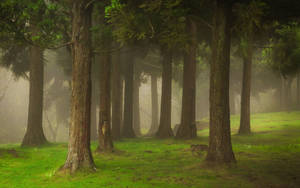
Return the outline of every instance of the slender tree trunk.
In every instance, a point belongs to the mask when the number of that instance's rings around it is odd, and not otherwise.
[[[71,121],[69,131],[69,143],[67,160],[61,170],[72,173],[73,173],[81,169],[87,169],[94,170],[95,168],[90,148],[90,133],[91,89],[91,55],[92,57],[90,32],[92,7],[89,3],[89,0],[72,0],[72,39],[73,43],[72,48],[73,65],[72,70],[72,86],[71,109]]]
[[[112,72],[112,138],[115,140],[117,140],[121,138],[121,129],[122,109],[122,104],[123,92],[121,75],[120,64],[120,55],[118,52],[116,55],[115,61],[112,62],[112,67],[113,65]]]
[[[215,0],[215,6],[213,24],[212,54],[211,66],[210,81],[210,122],[209,143],[209,147],[206,159],[208,161],[216,163],[228,163],[235,162],[235,157],[232,149],[230,123],[229,100],[229,88],[230,46],[231,42],[230,41],[231,35],[230,31],[231,7],[226,0]]]
[[[35,46],[30,46],[30,77],[29,81],[30,85],[29,98],[29,105],[28,116],[27,129],[24,137],[22,142],[22,146],[38,146],[47,143],[43,130],[42,124],[43,116],[43,91],[44,73],[43,56],[43,52],[40,48]]]
[[[229,91],[230,95],[230,99],[229,97],[230,103],[230,114],[236,114],[235,99],[235,95],[234,91]]]
[[[121,133],[123,132],[122,131],[124,123],[124,100],[125,96],[124,87],[124,77],[123,79],[121,75],[121,84],[120,88],[121,92],[120,98],[121,110],[120,115],[121,113],[121,121],[120,125]],[[122,134],[120,135],[122,136]]]
[[[135,134],[133,128],[133,92],[134,86],[133,88],[134,76],[134,63],[132,59],[130,59],[127,63],[125,73],[125,85],[124,112],[124,122],[122,132],[122,136],[126,138],[134,138],[135,136]]]
[[[110,88],[111,84],[110,82],[111,62],[110,54],[106,53],[102,56],[100,64],[100,106],[99,119],[98,134],[99,144],[97,150],[99,152],[112,152],[113,150],[113,144],[111,134],[110,120],[111,116],[111,92]]]
[[[95,96],[94,97],[92,96],[96,94],[93,90],[92,95],[91,111],[91,141],[96,141],[97,139],[97,114],[96,116],[97,112],[97,108]]]
[[[154,135],[158,128],[158,101],[157,84],[157,76],[155,74],[151,74],[151,101],[152,113],[151,126],[149,131],[148,134],[150,136]]]
[[[134,82],[134,92],[133,109],[133,113],[134,111],[133,118],[134,118],[133,122],[133,126],[135,133],[136,136],[141,136],[140,120],[140,106],[139,97],[140,79],[140,73],[136,72]]]
[[[173,136],[173,132],[171,126],[171,106],[172,86],[172,56],[170,51],[166,51],[162,50],[163,59],[162,66],[163,64],[162,81],[162,88],[161,105],[161,109],[160,122],[159,126],[158,131],[155,135],[159,138],[168,138]]]
[[[189,139],[197,137],[197,132],[195,120],[195,113],[196,105],[195,107],[196,87],[196,61],[197,39],[197,28],[196,24],[192,19],[188,18],[187,29],[190,32],[192,39],[187,52],[185,53],[184,62],[183,88],[182,103],[181,123],[176,134],[176,138],[185,139]]]
[[[252,63],[253,45],[251,36],[249,36],[247,49],[247,53],[243,59],[243,78],[241,96],[241,110],[240,121],[239,134],[249,134],[251,133],[250,122],[250,108],[251,88],[251,79]]]

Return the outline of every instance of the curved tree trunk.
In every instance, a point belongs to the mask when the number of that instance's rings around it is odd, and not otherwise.
[[[154,74],[152,74],[151,77],[151,101],[152,113],[151,126],[149,132],[148,130],[148,135],[151,136],[155,134],[158,128],[158,101],[157,84],[157,76]]]
[[[43,130],[42,124],[43,114],[43,90],[44,74],[43,55],[43,51],[39,47],[35,46],[30,46],[30,77],[29,81],[30,85],[29,96],[29,105],[28,116],[27,129],[24,137],[22,142],[22,146],[38,146],[47,143]]]
[[[213,24],[212,54],[211,66],[210,81],[210,120],[209,143],[209,147],[206,159],[208,161],[216,163],[228,163],[235,162],[235,157],[232,149],[231,138],[230,122],[229,101],[229,83],[230,51],[230,41],[231,35],[230,31],[231,9],[232,7],[224,0],[215,0],[215,6]]]
[[[171,106],[172,86],[172,57],[171,52],[167,51],[162,51],[163,60],[162,65],[163,65],[162,80],[162,90],[161,103],[160,122],[159,126],[158,131],[155,135],[159,138],[168,138],[173,136],[173,132],[171,126]]]
[[[181,123],[176,134],[176,138],[185,139],[189,139],[197,137],[197,132],[195,120],[195,113],[196,105],[195,107],[196,87],[196,61],[197,39],[197,27],[195,22],[188,17],[187,29],[190,33],[192,37],[191,44],[190,42],[188,50],[185,54],[184,61],[184,66],[183,87],[182,104]]]
[[[121,75],[120,64],[120,54],[118,53],[117,52],[115,60],[112,63],[113,68],[112,69],[112,138],[115,140],[117,140],[121,138],[121,129],[122,109],[122,102],[123,92]]]
[[[73,65],[72,70],[72,86],[71,109],[71,121],[69,131],[69,142],[67,159],[61,170],[73,173],[80,169],[87,169],[94,170],[95,168],[90,148],[90,126],[91,94],[91,58],[92,54],[91,47],[91,41],[90,34],[92,6],[90,5],[87,7],[89,0],[74,0],[72,6],[72,39],[73,43],[72,48]]]
[[[126,65],[125,76],[125,89],[124,108],[124,119],[122,131],[122,136],[126,138],[134,138],[135,136],[135,134],[133,128],[133,92],[134,86],[133,88],[134,76],[134,64],[133,60],[129,58],[129,60]]]
[[[110,83],[111,61],[110,54],[106,53],[102,56],[100,64],[100,106],[99,119],[98,134],[99,144],[97,150],[99,152],[112,152],[113,150],[113,144],[111,134],[110,120],[111,116],[111,105],[110,94],[111,96]]]
[[[243,59],[243,78],[241,96],[241,116],[240,121],[239,134],[249,134],[251,133],[250,124],[250,107],[251,87],[251,81],[252,61],[252,57],[253,49],[252,40],[250,36],[248,40],[247,53]]]
[[[134,114],[133,115],[133,126],[135,133],[136,136],[141,136],[140,120],[140,107],[139,96],[140,80],[140,73],[136,72],[134,82],[134,91],[133,110]]]

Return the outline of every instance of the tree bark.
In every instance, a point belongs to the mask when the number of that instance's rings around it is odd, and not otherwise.
[[[212,56],[211,62],[210,85],[210,122],[209,143],[209,147],[206,159],[207,161],[215,163],[228,163],[235,162],[235,157],[232,149],[230,123],[229,100],[229,83],[230,51],[230,37],[231,39],[230,26],[231,14],[232,6],[225,0],[214,0],[215,6],[213,22]]]
[[[139,96],[140,80],[140,73],[137,71],[135,75],[134,84],[134,91],[133,109],[133,113],[134,111],[133,118],[134,118],[133,122],[133,126],[135,133],[136,136],[141,136],[140,120],[140,107]]]
[[[126,138],[134,138],[135,136],[135,134],[133,128],[133,92],[134,86],[133,88],[134,76],[134,64],[133,59],[130,59],[129,57],[129,61],[125,63],[127,63],[125,73],[125,89],[124,108],[124,119],[122,131],[122,136]]]
[[[181,123],[176,134],[176,138],[183,139],[191,139],[197,137],[197,132],[195,118],[195,113],[196,105],[195,107],[196,87],[196,61],[197,39],[197,28],[196,24],[192,19],[188,18],[187,23],[187,31],[190,32],[191,37],[191,42],[189,45],[187,52],[185,52],[184,63],[183,87],[182,104]]]
[[[69,131],[69,142],[67,159],[61,170],[71,173],[73,173],[81,169],[95,170],[95,167],[90,148],[90,122],[91,114],[90,116],[91,106],[91,55],[92,57],[90,32],[91,22],[92,5],[89,5],[90,0],[73,0],[72,5],[72,42],[73,40],[72,49],[73,64],[72,71],[72,86],[71,109],[71,121]]]
[[[102,60],[100,63],[100,106],[99,119],[98,134],[99,144],[97,150],[99,152],[112,152],[113,150],[113,144],[111,134],[110,120],[111,118],[111,96],[110,84],[111,60],[109,52],[102,55]]]
[[[151,98],[152,116],[150,130],[148,131],[148,135],[151,136],[155,134],[158,129],[158,101],[157,84],[157,76],[154,74],[152,74],[151,77]]]
[[[43,51],[39,47],[35,46],[30,46],[30,75],[29,82],[30,86],[29,95],[29,105],[28,114],[27,129],[24,137],[22,142],[22,146],[39,146],[47,143],[43,130],[42,124],[43,116],[43,92],[44,72],[43,55]]]
[[[159,126],[158,131],[155,135],[159,138],[166,138],[173,137],[173,132],[171,126],[171,106],[172,86],[172,56],[171,52],[166,50],[162,50],[162,54],[163,58],[162,63],[163,67],[162,78],[162,90],[161,103],[160,122]]]
[[[112,72],[112,138],[115,140],[117,140],[121,138],[121,129],[122,109],[122,98],[123,92],[121,75],[120,62],[120,55],[118,52],[116,55],[115,61],[112,62],[112,67],[113,65]]]
[[[250,122],[250,108],[251,88],[251,79],[252,63],[253,45],[252,40],[252,36],[248,36],[248,43],[246,51],[248,53],[244,55],[243,60],[243,79],[242,83],[241,100],[241,110],[240,121],[239,134],[249,134],[251,133]]]

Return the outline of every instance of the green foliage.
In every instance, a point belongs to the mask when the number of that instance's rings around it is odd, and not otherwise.
[[[37,148],[22,148],[17,145],[0,145],[0,179],[1,187],[84,187],[112,187],[116,188],[127,187],[147,188],[158,187],[176,187],[180,188],[201,187],[226,187],[230,188],[239,187],[296,187],[300,185],[299,179],[300,169],[299,163],[300,151],[299,139],[300,135],[299,128],[300,123],[299,118],[300,112],[282,113],[254,114],[252,118],[254,135],[242,136],[235,135],[239,125],[239,116],[233,116],[231,120],[233,136],[232,137],[233,147],[238,162],[236,166],[228,167],[222,166],[214,167],[203,164],[205,153],[193,154],[189,149],[191,144],[208,144],[208,129],[198,132],[201,139],[182,141],[175,140],[135,139],[125,140],[114,142],[118,152],[111,154],[94,154],[95,163],[98,170],[94,173],[81,172],[71,176],[56,175],[57,170],[64,163],[67,153],[67,144],[60,143]],[[97,143],[92,143],[92,150],[96,149]]]
[[[270,53],[271,57],[270,65],[272,69],[279,73],[284,77],[289,76],[287,75],[292,75],[298,72],[300,67],[300,27],[295,23],[290,23],[292,24],[284,25],[280,26],[276,31],[277,36],[277,40],[275,41],[274,42],[273,48],[271,54]]]

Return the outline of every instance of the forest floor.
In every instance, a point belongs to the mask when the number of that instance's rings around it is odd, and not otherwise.
[[[208,144],[208,130],[198,131],[198,139],[182,141],[172,139],[158,140],[149,138],[127,139],[114,143],[118,151],[112,154],[93,154],[97,169],[96,173],[81,173],[65,176],[55,174],[56,170],[65,162],[67,151],[67,143],[59,143],[37,148],[22,148],[18,145],[0,145],[0,187],[32,188],[49,187],[57,188],[64,187],[90,187],[141,188],[147,187],[152,188],[160,187],[164,188],[173,187],[183,188],[200,187],[226,187],[230,188],[237,187],[272,187],[277,188],[300,187],[300,112],[282,113],[253,114],[251,122],[253,134],[248,136],[236,136],[239,122],[239,116],[232,116],[232,141],[235,154],[238,163],[230,167],[226,166],[212,167],[204,163],[205,153],[196,154],[191,152],[190,144]],[[93,152],[96,147],[96,143],[92,143]]]

